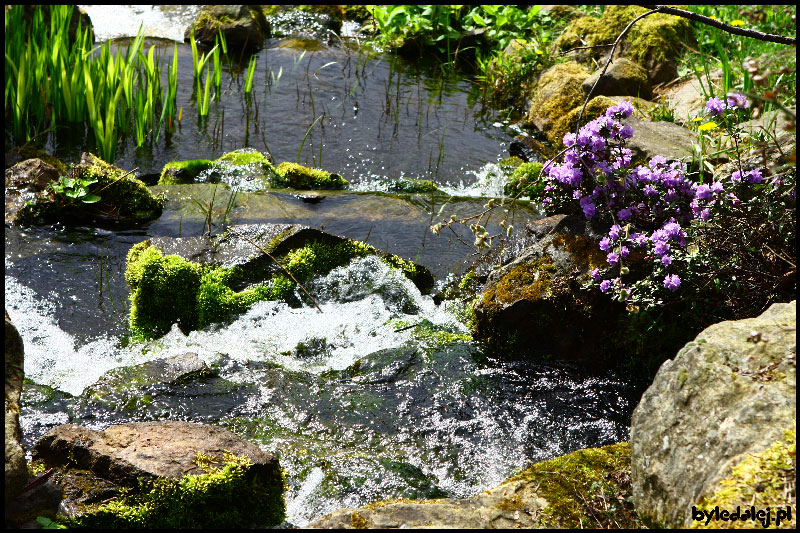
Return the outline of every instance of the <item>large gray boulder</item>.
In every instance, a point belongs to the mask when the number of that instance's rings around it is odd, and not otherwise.
[[[254,524],[273,525],[282,521],[284,516],[283,478],[277,457],[221,427],[177,421],[125,423],[110,427],[102,432],[75,425],[61,425],[48,432],[35,445],[33,459],[57,469],[59,482],[67,496],[61,507],[81,525],[91,527],[195,527],[198,523],[208,527],[241,527]],[[186,481],[186,476],[199,476],[196,482]],[[183,518],[172,513],[186,513]],[[211,522],[204,522],[207,513]],[[227,468],[228,474],[220,475]]]
[[[738,505],[748,509],[755,500],[759,508],[784,506],[788,503],[782,490],[772,491],[776,483],[781,486],[781,464],[793,462],[786,439],[792,439],[796,426],[796,306],[794,302],[773,305],[757,318],[722,322],[708,327],[682,349],[675,358],[664,363],[633,414],[631,431],[632,469],[634,500],[640,516],[667,527],[688,527],[691,523],[692,506],[711,508],[715,505],[732,510]],[[768,468],[756,460],[765,454],[779,458]]]
[[[20,399],[24,375],[23,355],[24,357],[23,340],[5,312],[5,499],[7,503],[21,493],[28,477],[25,456],[25,451],[22,445],[22,434],[19,421]]]

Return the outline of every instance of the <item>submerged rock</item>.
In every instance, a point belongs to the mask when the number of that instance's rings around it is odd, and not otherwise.
[[[712,511],[715,505],[733,512],[739,505],[744,509],[784,508],[788,502],[784,489],[794,490],[794,460],[796,421],[796,306],[794,302],[773,305],[759,317],[718,323],[704,330],[672,359],[664,362],[633,414],[631,429],[633,493],[637,509],[642,517],[666,527],[680,528],[692,526],[692,506]],[[712,521],[710,527],[723,527],[731,523]]]
[[[24,448],[22,444],[22,433],[19,420],[20,406],[20,399],[24,377],[24,350],[22,338],[12,323],[6,310],[5,315],[5,481],[5,501],[8,502],[20,494],[28,478]]]
[[[605,497],[610,493],[616,510],[616,526],[630,527],[638,525],[635,516],[623,501],[628,490],[627,477],[630,450],[626,442],[601,448],[580,450],[567,455],[532,465],[498,486],[471,497],[459,499],[447,498],[428,500],[394,500],[382,501],[356,509],[341,509],[312,522],[308,527],[357,529],[378,528],[457,528],[465,529],[486,528],[574,528],[588,525],[603,527],[612,520],[596,512],[591,503],[594,497]]]
[[[34,459],[57,469],[57,483],[65,489],[66,499],[61,505],[71,519],[71,525],[98,528],[141,527],[167,528],[210,527],[244,527],[276,525],[284,519],[283,476],[276,457],[220,427],[177,421],[160,421],[115,425],[101,432],[74,425],[59,426],[42,437],[34,447]]]

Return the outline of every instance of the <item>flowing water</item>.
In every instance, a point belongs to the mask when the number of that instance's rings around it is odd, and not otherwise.
[[[132,245],[153,236],[191,236],[203,233],[204,214],[193,206],[218,194],[222,206],[233,192],[205,184],[169,188],[169,200],[161,218],[137,229],[50,226],[38,228],[6,228],[5,306],[24,340],[26,381],[21,419],[27,449],[46,431],[58,424],[75,423],[98,429],[128,421],[174,419],[219,424],[279,455],[287,476],[287,520],[300,527],[334,509],[390,498],[464,497],[496,485],[530,462],[626,439],[631,409],[629,387],[612,374],[593,375],[565,364],[508,362],[489,358],[469,339],[467,329],[444,303],[438,306],[405,278],[374,258],[358,259],[308,283],[321,309],[263,301],[232,321],[185,335],[175,328],[162,338],[140,345],[127,336],[128,290],[124,280],[125,255]],[[321,43],[311,52],[285,47],[286,41],[273,40],[260,53],[254,98],[245,100],[236,81],[231,81],[206,124],[196,124],[189,76],[180,79],[179,105],[184,105],[183,129],[166,142],[141,151],[126,144],[116,163],[124,168],[140,167],[140,173],[158,172],[170,160],[213,158],[246,145],[271,152],[277,161],[295,160],[302,137],[316,117],[325,113],[304,146],[300,161],[338,172],[354,183],[354,191],[331,193],[320,204],[308,204],[286,192],[238,192],[230,216],[232,223],[281,222],[303,223],[367,242],[430,267],[440,283],[470,258],[471,250],[460,242],[469,231],[434,238],[427,229],[435,215],[478,213],[486,197],[501,194],[496,161],[504,155],[513,131],[477,103],[475,87],[467,80],[422,71],[389,56]],[[211,375],[179,383],[126,381],[126,367],[193,352],[212,369]],[[458,199],[426,194],[399,198],[373,193],[400,176],[432,179]],[[108,402],[96,400],[97,380],[109,371],[123,373]],[[56,153],[71,161],[87,144],[59,144]],[[523,207],[511,214],[518,228],[539,215]],[[191,53],[180,44],[180,72],[190,72]],[[129,5],[132,15],[153,11]],[[224,113],[224,133],[214,136]]]

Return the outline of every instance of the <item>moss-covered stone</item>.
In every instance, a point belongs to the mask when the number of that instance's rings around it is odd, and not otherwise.
[[[790,499],[795,490],[796,470],[796,428],[784,431],[784,438],[760,453],[750,454],[737,465],[732,468],[730,476],[718,483],[716,491],[700,500],[697,504],[698,510],[713,511],[715,507],[732,511],[740,507],[746,511],[753,505],[757,510],[772,509],[772,528],[794,529],[796,525],[796,506],[791,504]],[[692,529],[745,528],[752,528],[763,523],[753,519],[737,521],[712,520],[707,523],[703,521],[695,521],[692,525]],[[778,524],[774,522],[778,510],[785,510],[788,506],[791,510],[793,519]]]
[[[531,465],[520,473],[510,478],[506,483],[523,480],[538,487],[538,494],[549,502],[542,512],[542,525],[560,528],[605,527],[610,526],[626,528],[639,528],[641,524],[627,499],[629,494],[630,450],[628,443],[624,442],[597,448],[583,449],[564,456]],[[505,503],[508,510],[519,509],[523,506],[511,496]]]
[[[203,159],[167,163],[163,168],[158,183],[160,185],[166,185],[194,183],[201,172],[210,169],[213,165],[213,161]]]
[[[654,71],[660,69],[659,65],[667,63],[679,56],[682,42],[691,42],[692,38],[691,26],[688,19],[664,14],[653,14],[639,21],[634,25],[624,39],[622,45],[622,55],[632,60],[649,70],[650,82],[655,83],[668,80],[661,79],[661,74]],[[646,8],[629,5],[611,5],[605,10],[602,17],[582,17],[573,21],[560,36],[556,43],[556,49],[564,51],[580,46],[590,46],[613,43],[625,27],[636,17],[646,12]],[[596,48],[582,51],[586,59],[596,59],[605,52],[605,48]]]
[[[524,123],[535,126],[541,131],[548,132],[555,121],[582,103],[584,98],[582,83],[591,74],[586,68],[576,62],[573,61],[556,65],[544,72],[538,80],[532,103]]]
[[[579,106],[565,113],[561,116],[553,121],[552,126],[547,132],[548,139],[552,142],[557,145],[563,146],[563,139],[566,134],[576,130],[577,122],[583,108],[583,101],[581,101]],[[605,114],[606,110],[610,107],[617,105],[617,102],[605,96],[596,96],[588,102],[581,118],[581,125],[584,125],[594,119]]]
[[[517,197],[527,196],[531,198],[538,197],[544,189],[545,183],[540,178],[540,173],[544,164],[537,162],[527,162],[519,165],[514,169],[504,187],[504,193],[506,196]]]
[[[107,529],[130,528],[234,528],[275,525],[283,521],[285,514],[282,491],[275,488],[283,486],[283,480],[268,480],[246,475],[252,461],[246,456],[236,456],[225,452],[223,461],[217,461],[212,457],[198,453],[195,461],[201,473],[194,475],[185,475],[179,479],[160,479],[141,483],[139,489],[126,492],[106,503],[85,505],[78,517],[63,521],[70,527]]]
[[[265,171],[273,169],[271,162],[267,156],[258,151],[250,149],[242,149],[229,152],[220,157],[212,162],[217,164],[224,163],[236,166],[253,165],[261,165]]]
[[[313,275],[326,273],[334,268],[345,265],[354,258],[378,255],[388,265],[399,270],[425,294],[433,288],[434,278],[427,269],[394,255],[381,253],[372,246],[362,242],[348,239],[338,242],[311,241],[302,246],[277,255],[276,259],[285,270],[261,280],[259,284],[240,291],[232,289],[238,285],[254,281],[239,268],[214,267],[191,262],[176,255],[165,255],[156,247],[145,241],[132,247],[127,256],[126,280],[130,288],[131,309],[129,319],[130,330],[136,338],[151,338],[165,334],[175,322],[184,333],[203,328],[213,323],[226,321],[245,311],[256,302],[266,300],[293,301],[296,284],[285,271],[302,284]]]
[[[83,178],[97,180],[89,192],[100,196],[101,200],[95,204],[89,204],[92,209],[113,217],[122,217],[138,221],[144,221],[151,220],[161,215],[163,204],[162,200],[154,196],[142,182],[130,176],[127,172],[104,161],[91,154],[83,154],[79,167]]]
[[[59,159],[49,154],[44,150],[30,144],[27,144],[21,147],[13,147],[6,155],[6,160],[18,158],[19,161],[23,161],[29,159],[40,159],[57,169],[62,175],[67,173],[67,166]]]
[[[437,192],[439,190],[436,184],[429,180],[407,178],[393,181],[388,184],[387,189],[392,192],[409,193],[424,193]]]
[[[276,169],[277,176],[275,180],[275,186],[306,190],[323,190],[342,189],[347,187],[350,183],[339,175],[322,170],[309,168],[295,163],[287,162],[282,162]]]

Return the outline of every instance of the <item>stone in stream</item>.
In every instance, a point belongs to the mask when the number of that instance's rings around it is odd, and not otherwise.
[[[24,349],[22,339],[6,311],[5,316],[5,499],[7,503],[21,493],[28,477],[25,456],[25,451],[22,445],[22,433],[19,421],[20,399],[24,376]]]
[[[56,469],[55,479],[66,495],[62,508],[71,519],[74,526],[106,528],[132,527],[161,528],[218,527],[246,527],[275,525],[283,521],[285,512],[283,497],[284,479],[276,456],[262,451],[259,447],[220,427],[179,421],[159,421],[115,425],[101,432],[74,425],[58,426],[43,436],[34,447],[34,460]]]
[[[194,39],[208,47],[214,46],[215,41],[220,31],[224,35],[228,47],[234,50],[240,50],[244,48],[251,50],[261,48],[263,42],[270,34],[270,27],[260,7],[247,5],[210,5],[203,8],[192,23],[186,30],[184,36],[184,41],[188,42],[192,37],[192,30],[194,34]]]
[[[370,245],[304,226],[288,224],[250,224],[230,227],[223,235],[186,238],[157,237],[135,245],[129,252],[126,279],[131,289],[130,327],[136,336],[147,337],[162,335],[176,322],[185,334],[216,322],[223,322],[246,310],[258,300],[280,300],[296,302],[295,280],[303,284],[314,275],[324,274],[358,257],[377,256],[388,265],[401,271],[425,294],[433,288],[433,277],[426,268],[391,254],[381,252]]]
[[[796,302],[774,304],[759,317],[715,324],[702,331],[673,358],[664,363],[633,413],[631,433],[633,496],[639,515],[662,527],[681,528],[692,526],[692,507],[711,511],[715,506],[734,512],[739,505],[743,510],[772,508],[773,520],[778,509],[785,509],[794,499],[796,432]],[[731,522],[712,521],[709,527],[724,527]],[[795,521],[783,525],[793,529]],[[741,522],[754,525],[760,522]]]
[[[467,498],[448,498],[425,500],[393,500],[381,501],[355,509],[342,509],[329,514],[309,524],[308,528],[345,529],[390,528],[458,528],[462,529],[491,528],[574,528],[590,526],[603,528],[613,524],[617,527],[634,527],[639,525],[635,513],[625,499],[628,495],[630,450],[626,442],[598,448],[579,450],[567,455],[532,465],[498,486]],[[598,500],[616,507],[612,516],[601,514]]]

